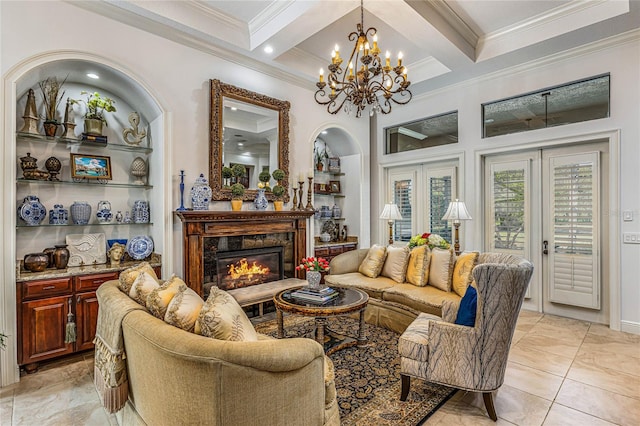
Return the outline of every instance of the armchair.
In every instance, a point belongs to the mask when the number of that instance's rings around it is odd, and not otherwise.
[[[489,417],[496,422],[497,418],[493,402],[493,392],[503,384],[509,350],[516,323],[528,284],[533,272],[533,264],[518,256],[496,253],[483,253],[473,271],[474,280],[477,284],[478,298],[475,326],[471,327],[453,324],[458,309],[453,306],[443,305],[443,318],[423,313],[410,325],[400,338],[398,345],[401,357],[402,401],[406,400],[409,390],[411,377],[465,390],[483,393],[483,398]]]

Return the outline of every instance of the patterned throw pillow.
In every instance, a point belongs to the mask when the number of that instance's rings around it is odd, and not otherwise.
[[[380,275],[391,279],[399,283],[403,283],[405,280],[407,269],[407,264],[409,260],[410,250],[408,246],[401,247],[387,246],[387,255]]]
[[[204,336],[221,340],[236,341],[257,341],[258,337],[253,326],[243,310],[234,298],[226,292],[216,287],[212,287],[210,294],[200,313],[197,322],[200,333]]]
[[[172,277],[159,287],[150,292],[146,300],[146,306],[150,313],[160,319],[164,319],[168,307],[171,301],[178,292],[182,289],[188,288],[185,282],[174,274]]]
[[[119,287],[124,293],[129,294],[131,287],[136,279],[142,272],[146,272],[157,280],[155,272],[148,262],[143,262],[135,266],[129,268],[121,272],[119,276]]]
[[[365,258],[360,265],[358,271],[362,274],[371,278],[376,278],[380,273],[384,264],[385,259],[386,255],[386,247],[384,246],[374,244],[369,250]]]
[[[479,252],[466,252],[457,257],[453,273],[452,286],[455,293],[462,297],[465,295],[468,287],[473,279],[472,272],[477,263],[479,255]]]
[[[146,306],[146,300],[148,296],[152,291],[160,286],[160,284],[154,274],[152,275],[145,271],[138,275],[138,276],[131,287],[129,292],[129,296],[141,305]]]
[[[447,292],[451,291],[452,281],[452,276],[455,259],[455,255],[453,251],[439,248],[434,248],[431,253],[432,253],[429,272],[428,284],[439,289]]]
[[[164,320],[167,323],[190,332],[194,332],[195,324],[204,302],[200,296],[195,291],[188,287],[184,286],[179,288],[177,293],[170,302],[167,308]]]
[[[426,286],[428,282],[431,256],[431,253],[427,245],[418,246],[411,250],[408,264],[406,281],[417,286]]]

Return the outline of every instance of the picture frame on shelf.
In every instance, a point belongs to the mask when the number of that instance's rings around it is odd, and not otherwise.
[[[334,173],[340,173],[341,169],[340,168],[340,158],[338,157],[330,157],[328,160],[328,166],[329,172]]]
[[[87,179],[108,180],[112,180],[112,175],[111,160],[109,156],[100,156],[87,154],[71,153],[70,156],[70,160],[71,177],[74,179]]]
[[[333,180],[329,182],[330,189],[330,193],[339,193],[341,192],[341,188],[340,181],[338,180]]]
[[[331,193],[330,189],[330,185],[325,183],[314,183],[314,192],[318,194],[327,194]]]

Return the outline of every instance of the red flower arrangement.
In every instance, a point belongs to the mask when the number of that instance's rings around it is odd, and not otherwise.
[[[314,271],[325,272],[329,270],[329,262],[325,259],[321,257],[317,258],[313,257],[302,258],[301,264],[294,268],[298,271],[302,270],[309,271]]]

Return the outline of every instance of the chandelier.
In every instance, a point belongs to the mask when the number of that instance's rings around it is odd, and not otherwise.
[[[384,66],[379,55],[377,32],[376,28],[372,27],[363,32],[363,0],[361,0],[361,21],[357,26],[357,31],[349,33],[348,39],[356,42],[349,59],[348,66],[348,71],[341,66],[343,61],[340,56],[338,44],[333,50],[331,62],[328,66],[329,73],[325,83],[324,78],[324,69],[320,68],[319,81],[315,84],[318,88],[315,94],[315,101],[322,105],[327,105],[327,111],[334,115],[342,109],[349,114],[355,109],[356,117],[360,117],[362,111],[370,105],[370,115],[377,113],[389,114],[392,106],[391,101],[397,104],[406,104],[412,99],[412,94],[408,89],[410,82],[407,78],[407,68],[402,65],[402,52],[398,53],[397,66],[391,68],[389,51],[386,52]],[[325,91],[328,82],[330,93]],[[368,36],[372,37],[372,46],[369,42]]]

